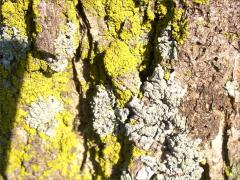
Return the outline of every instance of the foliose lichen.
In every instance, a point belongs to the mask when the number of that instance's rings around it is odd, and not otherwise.
[[[176,126],[184,130],[184,123],[182,123],[182,118],[179,116],[177,107],[180,105],[180,100],[184,95],[187,89],[182,89],[181,86],[173,81],[173,75],[169,81],[164,80],[164,73],[163,69],[159,66],[155,70],[152,76],[148,81],[144,83],[143,88],[143,95],[144,97],[142,101],[136,98],[134,98],[130,101],[129,106],[131,110],[135,114],[132,118],[138,122],[133,124],[129,123],[126,124],[127,132],[131,139],[145,149],[149,149],[153,142],[154,142],[155,135],[164,131],[164,127],[172,128],[172,129]],[[170,120],[173,121],[174,125],[170,124]],[[145,100],[146,102],[147,105],[143,105]],[[162,126],[162,130],[158,128]]]
[[[53,43],[55,48],[55,58],[50,58],[52,57],[47,58],[47,62],[48,62],[51,69],[57,72],[60,72],[65,70],[68,64],[68,60],[74,57],[77,47],[75,40],[75,35],[77,30],[77,26],[73,23],[70,22],[66,23],[66,30],[62,31],[60,31],[59,36],[55,39]]]
[[[199,152],[198,147],[200,140],[194,141],[188,136],[188,132],[186,124],[186,119],[182,117],[178,110],[181,100],[186,92],[186,88],[182,88],[179,83],[174,80],[174,73],[170,74],[169,80],[164,80],[164,71],[161,66],[158,66],[151,77],[143,84],[143,98],[140,100],[135,97],[128,103],[126,108],[119,108],[114,105],[114,97],[110,90],[99,89],[97,94],[94,98],[93,108],[94,120],[94,125],[96,132],[100,134],[100,136],[106,135],[104,132],[117,135],[119,133],[120,125],[124,125],[124,129],[121,130],[126,133],[135,146],[143,151],[148,151],[148,154],[142,153],[138,156],[132,157],[139,166],[132,169],[137,168],[136,177],[131,177],[138,179],[150,179],[156,176],[161,179],[191,178],[195,179],[199,179],[203,170],[198,163],[201,161],[202,156]],[[125,176],[129,178],[129,176],[125,171]]]
[[[113,133],[116,127],[115,126],[117,125],[115,112],[114,111],[115,101],[115,97],[111,91],[112,90],[107,90],[103,87],[99,86],[97,86],[97,90],[96,94],[93,99],[92,103],[93,121],[93,127],[97,133],[101,136],[107,135]]]
[[[131,113],[131,118],[135,119],[135,123],[127,122],[125,126],[127,134],[137,147],[151,152],[150,155],[142,155],[138,160],[140,164],[136,173],[136,179],[150,179],[156,176],[160,179],[176,179],[180,178],[187,179],[191,178],[195,179],[199,179],[203,170],[199,164],[201,157],[197,147],[200,141],[195,142],[187,135],[188,131],[186,125],[186,121],[184,117],[182,117],[178,110],[178,107],[187,89],[181,87],[174,79],[174,74],[171,74],[170,78],[167,82],[164,78],[164,72],[162,68],[158,66],[148,81],[143,84],[143,96],[142,100],[135,98],[132,99],[129,104],[129,108]]]
[[[26,123],[31,127],[37,129],[38,132],[42,132],[51,137],[53,137],[55,134],[55,127],[56,129],[58,123],[57,122],[55,118],[55,115],[61,111],[63,110],[63,103],[62,103],[52,96],[51,98],[51,96],[44,100],[45,99],[40,97],[38,101],[31,104],[29,111],[28,118],[27,116]]]
[[[166,29],[162,30],[158,38],[157,37],[158,45],[156,47],[159,54],[161,58],[162,59],[167,61],[168,60],[177,60],[177,42],[172,38],[171,37],[171,28],[169,25]]]

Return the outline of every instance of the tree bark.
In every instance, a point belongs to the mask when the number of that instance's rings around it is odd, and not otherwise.
[[[127,179],[240,179],[240,120],[239,116],[240,88],[240,46],[239,36],[240,28],[240,2],[234,0],[125,0],[0,0],[0,178],[8,179]]]

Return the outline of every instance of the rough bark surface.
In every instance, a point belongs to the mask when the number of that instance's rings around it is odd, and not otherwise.
[[[240,1],[234,0],[83,0],[0,0],[0,179],[120,179],[124,180],[139,179],[231,179],[240,179],[240,63]]]

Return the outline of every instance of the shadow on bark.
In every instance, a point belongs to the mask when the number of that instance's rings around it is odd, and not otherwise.
[[[26,59],[20,59],[17,63],[13,64],[6,70],[2,65],[4,56],[1,52],[0,57],[0,168],[1,174],[5,180],[7,179],[6,172],[8,163],[9,155],[11,144],[12,130],[14,126],[16,115],[17,110],[18,100],[22,85],[22,81],[24,76],[24,70],[21,64],[27,64]],[[0,41],[0,47],[12,45],[14,46],[11,48],[17,47],[21,49],[25,47],[17,41]]]
[[[104,145],[99,135],[94,131],[93,124],[93,115],[91,109],[91,102],[95,93],[95,89],[92,83],[91,88],[87,91],[85,96],[82,90],[81,83],[77,77],[78,73],[77,75],[78,70],[76,68],[75,63],[81,60],[81,52],[82,44],[83,40],[81,40],[78,48],[76,54],[76,59],[74,59],[72,63],[73,67],[74,80],[77,92],[79,93],[79,104],[78,109],[79,113],[75,120],[79,121],[80,119],[80,124],[77,128],[83,137],[84,143],[84,148],[85,150],[83,156],[83,161],[80,170],[83,171],[88,157],[88,153],[91,154],[89,158],[93,165],[95,173],[96,174],[92,176],[98,175],[104,178],[104,173],[99,163],[96,159],[97,154],[100,158],[101,156]],[[84,9],[81,1],[78,1],[77,9],[81,18],[79,24],[80,22],[81,33],[83,37],[86,34],[89,44],[89,48],[87,58],[83,63],[83,74],[84,78],[90,82],[93,82],[90,76],[93,70],[93,66],[89,63],[91,59],[91,54],[94,49],[95,44],[93,42],[93,38],[90,32],[90,24],[84,11]],[[94,143],[94,146],[89,146],[90,142]],[[98,147],[99,151],[96,151]]]
[[[88,56],[83,62],[83,75],[86,80],[91,83],[91,88],[86,92],[85,97],[82,91],[81,84],[77,76],[77,71],[74,60],[73,63],[74,81],[77,90],[80,96],[79,101],[79,116],[76,120],[80,119],[80,124],[78,129],[83,137],[85,150],[83,156],[83,161],[80,170],[82,171],[87,161],[88,155],[89,152],[89,159],[92,163],[95,173],[92,178],[97,178],[97,176],[104,178],[105,176],[104,170],[96,159],[96,157],[100,158],[100,159],[104,157],[103,151],[106,145],[106,144],[102,142],[101,138],[94,129],[93,124],[93,116],[92,112],[91,103],[96,92],[95,85],[100,83],[100,81],[106,83],[106,86],[109,86],[110,79],[105,75],[104,65],[103,63],[104,53],[97,54],[93,61],[93,64],[90,64],[92,51],[97,52],[98,44],[93,42],[93,38],[90,32],[90,24],[84,11],[81,1],[79,1],[77,8],[81,18],[80,22],[80,26],[82,30],[82,34],[87,36],[89,44]],[[124,160],[122,154],[126,153],[126,149],[129,147],[122,146],[123,139],[122,134],[117,136],[118,141],[121,145],[121,151],[119,156],[120,158],[117,164],[113,168],[113,173],[110,179],[114,176],[114,178],[118,175],[122,166]],[[76,56],[76,61],[81,60],[81,56],[82,40],[80,43]],[[131,151],[128,151],[129,157],[130,158]],[[90,78],[93,74],[94,79]],[[90,146],[89,143],[94,144]],[[128,140],[126,137],[124,140]],[[130,143],[127,144],[130,145]]]
[[[0,36],[2,37],[0,40],[0,174],[4,179],[8,179],[7,168],[8,168],[9,156],[11,149],[11,140],[12,142],[14,123],[15,125],[18,109],[20,108],[19,101],[23,80],[24,82],[24,77],[27,72],[26,70],[29,64],[27,56],[31,53],[34,58],[42,59],[44,57],[49,56],[49,54],[35,50],[33,46],[33,34],[35,30],[35,24],[33,18],[33,0],[29,0],[28,8],[25,13],[24,20],[27,25],[26,30],[28,40],[27,44],[20,42],[14,37],[10,38],[5,38],[3,34],[3,28],[8,26],[6,26],[3,21],[4,19],[2,12],[2,6],[4,1],[0,0]],[[52,73],[51,71],[46,72],[42,71],[42,75],[50,78]],[[6,67],[7,59],[11,59],[10,63]],[[23,52],[24,54],[18,55]]]
[[[21,90],[23,78],[25,73],[24,67],[27,63],[27,56],[25,53],[25,57],[20,58],[14,55],[15,52],[17,54],[27,47],[17,40],[13,39],[5,39],[2,37],[0,41],[0,175],[5,179],[7,179],[6,169],[7,170],[9,155],[11,148],[12,129],[14,128],[14,124],[15,122],[19,96]],[[1,0],[0,3],[0,35],[3,36],[3,27],[4,29],[2,10],[3,1]],[[6,59],[10,59],[9,61]]]

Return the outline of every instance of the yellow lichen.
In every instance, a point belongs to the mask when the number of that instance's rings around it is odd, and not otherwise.
[[[145,150],[143,150],[135,146],[133,148],[132,157],[135,158],[145,155],[147,155],[147,151]]]
[[[143,150],[135,146],[133,146],[132,153],[132,155],[129,166],[129,170],[130,169],[134,168],[133,169],[135,168],[133,167],[137,165],[134,163],[136,159],[137,159],[142,156],[145,156],[150,155],[148,154],[150,153],[145,150]]]
[[[25,161],[29,161],[31,157],[31,155],[27,153],[26,154],[26,150],[30,147],[29,146],[21,145],[23,144],[18,144],[18,147],[12,147],[10,150],[7,169],[6,168],[6,173],[13,173],[11,172],[15,171],[19,172],[19,175],[20,177],[25,176],[30,174],[28,173],[27,173],[25,169],[22,165],[22,162]]]
[[[117,95],[117,103],[119,107],[124,107],[124,106],[131,98],[133,94],[130,90],[121,90],[117,89],[117,86],[114,87],[116,87],[115,91]]]
[[[67,177],[71,179],[79,173],[79,164],[77,156],[76,148],[77,144],[77,137],[75,133],[73,132],[71,127],[68,127],[59,120],[58,123],[59,123],[59,127],[57,129],[57,136],[49,140],[48,149],[52,151],[54,149],[58,151],[54,160],[50,161],[47,163],[50,170],[43,173],[47,174],[52,172],[59,171],[60,171],[63,177]]]
[[[129,74],[129,76],[133,75],[137,72],[137,68],[139,63],[138,59],[133,56],[130,51],[128,47],[124,42],[120,41],[114,41],[106,51],[104,59],[104,65],[108,76],[110,77],[115,88],[115,93],[117,94],[118,98],[119,105],[122,105],[126,103],[131,97],[133,93],[130,89],[123,89],[121,88],[123,84],[120,84],[124,82],[119,82],[118,78],[120,78],[125,75]],[[138,89],[138,86],[134,88]]]
[[[9,0],[3,3],[1,7],[1,11],[3,18],[3,23],[8,26],[10,27],[14,27],[18,30],[19,30],[21,35],[26,35],[27,24],[25,20],[26,13],[27,13],[29,1],[21,0],[13,2]]]
[[[37,72],[26,72],[21,86],[21,92],[19,96],[19,103],[27,104],[28,105],[33,102],[37,100],[40,97],[44,97],[53,96],[59,99],[61,99],[61,92],[64,91],[68,91],[68,87],[67,84],[69,80],[69,76],[67,71],[65,72],[52,74],[51,78],[45,76],[39,71],[35,71]],[[31,69],[32,68],[38,67],[37,65],[33,65],[27,64],[27,67]],[[31,61],[30,59],[30,63],[36,63]],[[37,88],[40,87],[42,88]]]
[[[166,4],[159,4],[157,7],[157,13],[159,14],[160,18],[162,18],[166,16],[168,11]]]
[[[55,116],[58,121],[58,126],[56,130],[56,136],[53,138],[46,137],[45,135],[41,134],[41,137],[48,142],[46,149],[53,150],[57,151],[56,157],[53,161],[49,161],[48,164],[49,169],[43,173],[43,176],[47,177],[47,175],[55,171],[60,171],[62,176],[72,178],[76,175],[79,170],[79,164],[77,164],[76,152],[74,150],[77,144],[77,137],[72,130],[72,126],[74,118],[70,112],[64,111]],[[62,92],[67,92],[72,90],[68,88],[69,77],[69,73],[68,71],[61,73],[57,73],[53,74],[51,78],[46,77],[38,71],[34,72],[31,72],[31,74],[26,73],[22,87],[22,91],[20,95],[20,99],[19,102],[25,104],[29,104],[35,101],[40,97],[47,97],[51,95],[59,99],[65,99],[61,95]],[[32,60],[28,63],[34,63]],[[31,64],[27,66],[32,67]],[[71,169],[70,174],[69,169]]]
[[[107,135],[103,137],[101,137],[102,142],[106,145],[105,146],[103,150],[103,157],[96,157],[97,161],[99,161],[99,163],[103,172],[104,172],[104,177],[101,177],[97,176],[100,178],[109,178],[112,172],[112,168],[118,161],[120,157],[119,158],[120,149],[121,151],[121,146],[119,142],[117,141],[117,137],[116,137],[112,135]]]
[[[143,38],[151,29],[151,23],[155,17],[154,13],[152,9],[152,1],[146,0],[138,3],[142,4],[148,8],[143,11],[137,6],[135,1],[131,0],[118,0],[114,1],[108,0],[83,0],[82,2],[85,9],[88,13],[88,15],[93,17],[97,16],[106,22],[108,28],[104,30],[104,36],[107,40],[111,41],[113,40],[120,39],[131,47],[131,51],[134,56],[138,57],[140,62],[143,61],[143,54],[147,55],[146,54],[147,48],[147,41]],[[102,49],[99,44],[100,53],[106,49],[105,45]],[[143,18],[146,12],[148,19]],[[84,47],[88,47],[87,43]]]
[[[169,71],[165,71],[164,78],[167,82],[170,78],[170,72]]]
[[[49,69],[45,61],[34,57],[33,53],[29,53],[26,59],[17,59],[14,65],[7,69],[0,65],[0,98],[1,106],[0,119],[1,123],[0,130],[0,134],[1,142],[4,143],[4,147],[0,146],[0,153],[6,157],[1,157],[0,167],[1,173],[10,175],[13,173],[17,174],[19,179],[32,176],[27,169],[23,166],[23,162],[29,163],[30,171],[42,171],[38,164],[34,164],[34,162],[28,162],[33,155],[39,155],[34,147],[36,138],[38,135],[35,129],[28,126],[25,121],[28,115],[28,108],[32,102],[36,101],[41,97],[47,98],[49,96],[53,96],[62,101],[66,107],[72,101],[67,97],[63,96],[64,93],[72,93],[73,89],[68,85],[72,78],[72,68],[70,64],[66,71],[61,73],[52,73]],[[80,179],[79,170],[79,153],[76,152],[80,142],[76,134],[72,131],[74,116],[72,112],[64,110],[56,116],[58,123],[56,131],[56,137],[52,139],[41,134],[42,141],[47,142],[41,148],[49,154],[54,151],[55,160],[49,160],[49,157],[41,156],[42,160],[48,164],[48,170],[41,172],[45,178],[54,173],[60,171],[62,176],[71,179]],[[1,5],[1,14],[3,18],[3,24],[20,31],[20,35],[29,35],[30,28],[38,33],[42,31],[41,27],[36,20],[40,15],[38,10],[39,0],[34,0],[31,4],[24,0],[14,1],[6,0]],[[79,25],[79,21],[77,17],[76,6],[78,1],[66,1],[64,13],[65,20],[75,24],[77,30],[74,36],[74,47],[77,48],[79,44],[79,36],[78,31]],[[15,127],[19,127],[27,133],[28,141],[28,145],[25,146],[13,138],[11,143],[8,137]],[[36,27],[30,27],[29,21],[30,17],[34,19]]]
[[[188,19],[186,19],[182,20],[182,17],[185,12],[183,9],[180,9],[176,10],[175,8],[174,15],[174,16],[172,24],[172,33],[173,37],[178,43],[179,44],[183,44],[186,38],[188,37],[189,33],[189,26]]]
[[[28,126],[25,122],[25,120],[28,114],[26,107],[31,105],[31,103],[37,101],[39,97],[44,97],[46,98],[51,95],[65,102],[69,101],[68,97],[62,96],[63,92],[67,92],[72,91],[68,83],[71,78],[71,67],[68,68],[66,72],[52,74],[50,78],[46,76],[38,70],[43,68],[45,63],[40,60],[33,58],[31,54],[29,54],[27,60],[20,61],[17,70],[17,76],[11,75],[10,71],[6,70],[0,68],[6,78],[10,77],[15,88],[19,90],[18,101],[13,97],[14,91],[7,89],[0,89],[0,101],[6,104],[6,108],[1,109],[4,113],[2,117],[6,120],[8,119],[11,121],[2,121],[6,123],[3,125],[1,120],[1,132],[9,132],[14,127],[22,127],[28,134],[29,143],[33,142],[36,135],[36,130]],[[53,161],[48,161],[47,163],[50,168],[42,173],[45,178],[52,173],[60,170],[63,177],[76,178],[79,171],[79,163],[77,160],[77,154],[75,151],[78,142],[76,134],[72,131],[72,127],[74,118],[71,112],[63,111],[55,117],[58,121],[58,126],[56,130],[56,137],[52,138],[52,139],[41,134],[40,135],[46,143],[45,151],[53,151],[57,152],[56,157]],[[10,173],[20,171],[19,177],[27,176],[29,175],[22,166],[22,161],[28,161],[31,155],[26,153],[26,147],[19,146],[9,151],[9,156],[7,169],[6,173]],[[27,148],[34,151],[33,147],[29,144]],[[36,164],[32,163],[31,167],[36,170]],[[41,157],[44,158],[48,157]]]
[[[157,13],[158,13],[161,20],[160,23],[160,27],[159,25],[160,30],[164,29],[165,27],[169,25],[171,28],[171,32],[172,36],[180,45],[183,44],[187,37],[189,33],[189,23],[187,18],[183,18],[185,13],[185,9],[177,8],[176,9],[175,4],[173,0],[162,0],[164,1],[159,1],[157,4]]]
[[[114,41],[106,51],[106,53],[104,59],[104,65],[108,75],[112,78],[116,78],[117,77],[133,71],[136,71],[137,69],[138,61],[131,53],[127,45],[123,42],[119,41]]]
[[[139,123],[139,121],[135,119],[131,118],[129,121],[130,126],[131,125],[135,125]]]
[[[193,0],[194,3],[200,4],[204,4],[210,1],[208,0]]]
[[[41,16],[39,11],[38,9],[39,3],[40,5],[40,0],[34,0],[32,3],[32,8],[33,12],[32,12],[33,14],[35,26],[35,32],[38,33],[42,32],[42,26],[38,21],[37,19]],[[36,35],[35,33],[34,36]]]
[[[148,40],[147,34],[152,27],[151,24],[155,17],[151,2],[148,0],[140,1],[146,6],[146,10],[141,10],[134,0],[83,0],[83,4],[88,13],[106,20],[107,27],[103,33],[103,37],[110,41],[114,39],[118,39],[111,44],[107,50],[104,59],[104,66],[107,74],[110,78],[116,94],[118,98],[118,103],[122,106],[130,99],[133,94],[136,95],[138,91],[137,86],[135,90],[123,89],[119,79],[122,76],[133,74],[145,69],[147,65],[143,63],[144,56],[148,53]],[[69,83],[72,77],[70,64],[65,72],[51,74],[48,70],[47,62],[34,58],[30,53],[26,61],[21,61],[17,67],[14,75],[0,66],[0,75],[6,79],[10,79],[12,86],[10,89],[6,88],[0,88],[0,102],[3,102],[3,114],[0,114],[7,121],[3,121],[0,130],[8,133],[15,126],[21,126],[28,134],[30,143],[37,134],[36,130],[28,126],[25,122],[27,115],[27,109],[31,103],[37,101],[40,96],[46,98],[49,96],[53,96],[62,101],[65,106],[71,103],[71,99],[62,96],[63,92],[72,92]],[[58,122],[58,126],[56,129],[56,135],[53,139],[43,134],[39,134],[43,141],[47,142],[44,146],[46,152],[54,152],[55,160],[46,159],[48,168],[39,179],[45,179],[50,175],[57,171],[64,177],[68,179],[90,179],[89,173],[82,176],[78,175],[79,171],[79,165],[77,153],[77,148],[80,142],[77,136],[72,130],[72,126],[74,118],[70,111],[65,110],[55,116]],[[25,16],[28,9],[28,1],[21,0],[16,2],[10,1],[5,1],[2,6],[2,14],[4,19],[4,23],[12,27],[19,29],[21,33],[26,34],[26,27]],[[102,178],[106,178],[110,176],[112,172],[112,167],[118,162],[121,146],[116,137],[111,135],[100,138],[105,145],[103,149],[103,155],[95,158],[99,163],[104,174]],[[8,172],[14,171],[20,169],[20,176],[24,175],[28,175],[25,169],[21,165],[22,161],[28,161],[32,155],[26,154],[26,147],[21,147],[10,151]],[[187,21],[182,21],[181,18],[185,12],[181,10],[176,10],[171,18],[172,21],[173,37],[181,44],[187,36]],[[79,28],[76,10],[77,0],[72,1],[67,0],[65,6],[63,19],[74,23]],[[94,65],[97,72],[101,67],[96,66],[98,58],[95,58],[107,48],[108,44],[99,46],[97,52],[91,50],[90,57],[91,65]],[[168,7],[161,4],[158,8],[159,17],[163,18],[170,15]],[[35,19],[39,17],[38,6],[40,0],[33,0],[33,13]],[[89,44],[86,42],[83,46],[84,51],[82,55],[84,59],[89,58]],[[133,157],[138,157],[147,153],[134,147],[133,152]],[[79,37],[76,32],[74,40],[74,46],[78,47]],[[31,164],[30,168],[34,171],[38,171],[40,167],[36,164]],[[35,21],[37,34],[42,31],[40,24]],[[84,81],[85,92],[88,88],[89,83]],[[91,71],[92,79],[96,78],[97,75]],[[0,87],[3,87],[3,80],[0,79]],[[148,19],[143,19],[146,13]],[[30,144],[27,148],[32,148]]]

